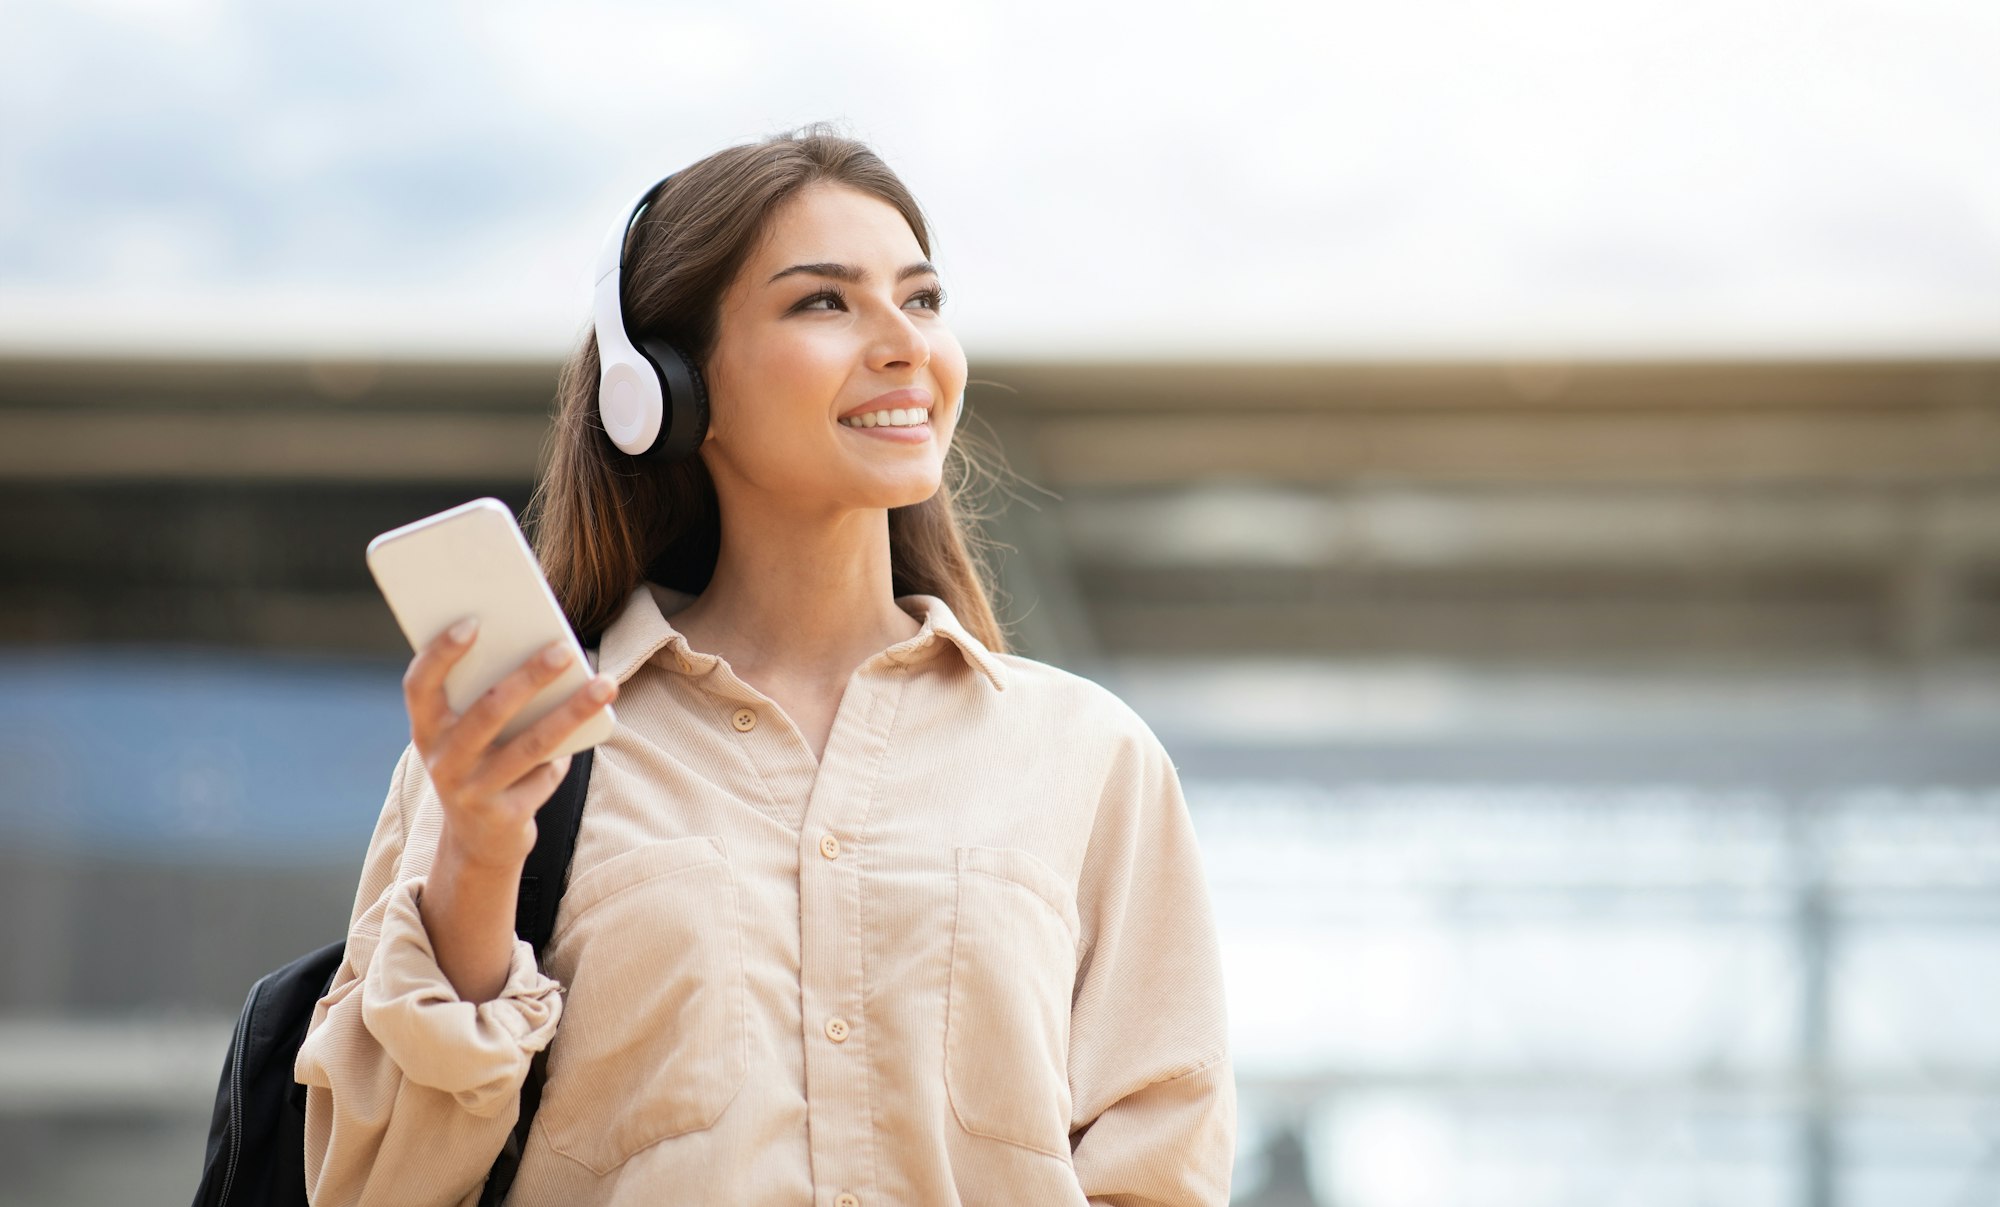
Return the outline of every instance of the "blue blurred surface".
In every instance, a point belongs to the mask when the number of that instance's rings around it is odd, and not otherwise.
[[[11,846],[194,863],[352,863],[366,845],[409,730],[399,682],[406,663],[177,647],[99,648],[0,651],[0,841]]]

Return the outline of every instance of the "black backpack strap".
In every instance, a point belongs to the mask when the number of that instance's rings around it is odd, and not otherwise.
[[[539,965],[553,930],[555,917],[564,891],[585,802],[594,750],[589,747],[574,754],[563,781],[536,815],[537,840],[524,866],[517,903],[516,934],[531,944]],[[547,1048],[535,1053],[522,1092],[519,1118],[489,1173],[480,1201],[481,1207],[498,1207],[511,1187],[539,1101],[545,1074]]]
[[[516,934],[530,943],[539,960],[552,934],[580,826],[594,749],[588,748],[575,753],[562,782],[537,814],[537,840],[524,865],[517,899]]]

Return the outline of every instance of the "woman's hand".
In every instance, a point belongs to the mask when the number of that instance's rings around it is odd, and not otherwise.
[[[571,661],[566,640],[554,643],[505,676],[460,715],[449,710],[444,685],[446,675],[476,640],[476,620],[455,627],[472,629],[457,638],[449,628],[417,652],[402,680],[414,744],[423,759],[445,812],[439,857],[473,871],[519,874],[535,844],[535,813],[548,801],[570,765],[569,755],[551,759],[552,752],[574,729],[617,696],[617,683],[600,674],[541,719],[502,745],[494,745],[497,735],[531,698],[564,671]],[[561,656],[553,663],[546,658],[551,651]]]

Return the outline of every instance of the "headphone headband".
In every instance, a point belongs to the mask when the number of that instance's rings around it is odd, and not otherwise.
[[[630,230],[642,211],[649,205],[661,189],[679,174],[677,170],[645,189],[624,212],[622,219],[613,225],[600,249],[593,280],[601,284],[608,273],[622,270],[625,265],[626,245]]]

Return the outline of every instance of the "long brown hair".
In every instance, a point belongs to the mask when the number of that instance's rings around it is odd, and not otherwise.
[[[644,580],[699,594],[713,577],[720,545],[720,511],[712,477],[699,455],[666,466],[638,461],[612,446],[597,413],[599,360],[593,331],[587,330],[560,370],[545,467],[522,519],[553,592],[583,642],[594,644],[635,588]],[[807,185],[828,180],[877,196],[902,212],[927,259],[932,253],[929,227],[913,195],[875,152],[822,122],[720,151],[681,169],[634,224],[624,286],[628,330],[656,333],[677,343],[705,369],[717,340],[721,299],[778,207]],[[939,596],[973,635],[995,652],[1008,649],[990,597],[995,588],[987,552],[992,546],[957,501],[974,477],[995,471],[967,442],[961,425],[948,450],[941,487],[923,502],[888,510],[893,593]]]

